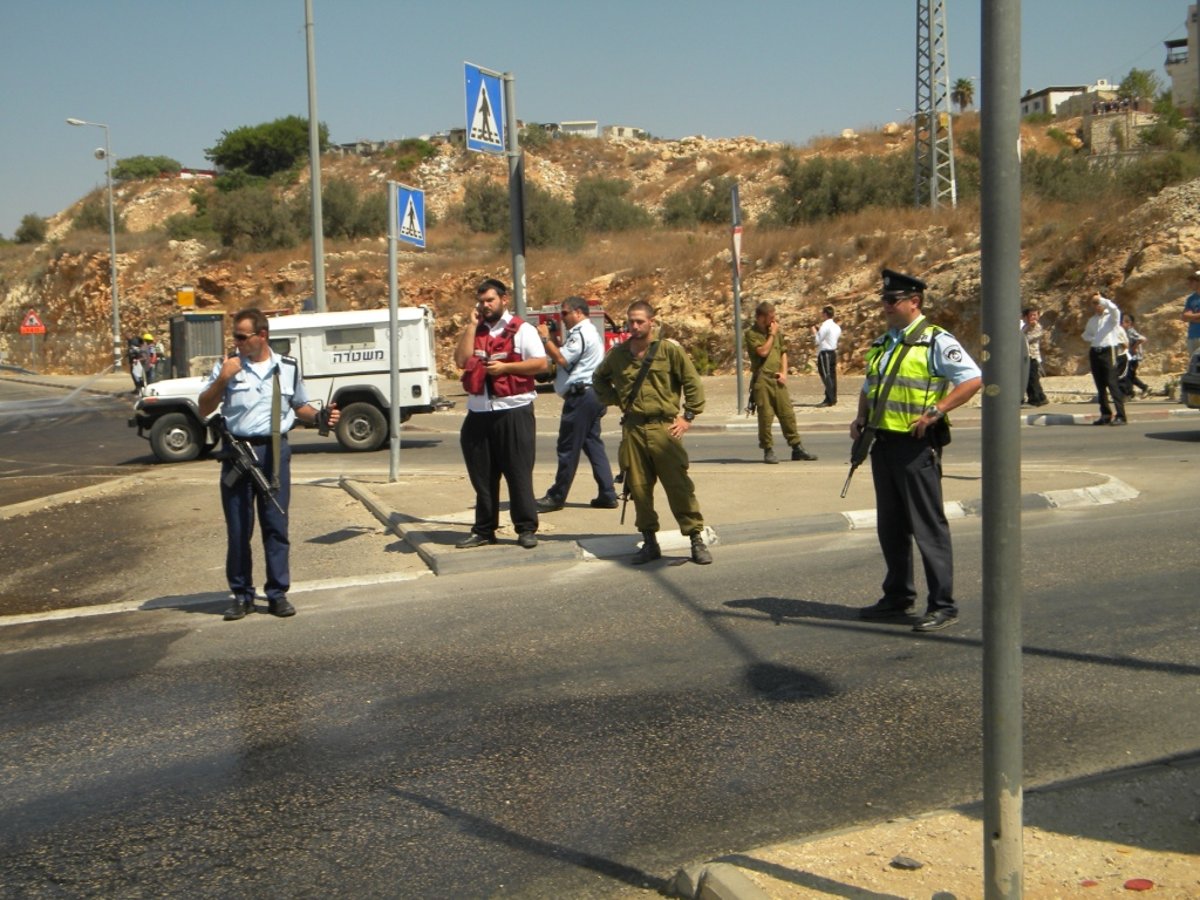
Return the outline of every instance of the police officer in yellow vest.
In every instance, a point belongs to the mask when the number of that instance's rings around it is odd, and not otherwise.
[[[926,320],[922,308],[926,285],[919,279],[884,268],[882,304],[889,330],[866,351],[867,376],[850,434],[855,440],[868,423],[877,423],[876,438],[870,453],[876,498],[877,532],[887,568],[881,600],[860,610],[861,618],[873,620],[905,618],[915,602],[913,541],[921,552],[929,595],[925,614],[913,627],[914,632],[932,632],[957,623],[958,610],[953,595],[953,568],[951,538],[943,507],[941,480],[941,447],[949,440],[946,414],[969,400],[982,386],[981,370],[952,334]],[[888,383],[897,362],[895,378]]]
[[[619,464],[637,512],[636,526],[643,536],[643,544],[631,561],[637,566],[662,557],[657,538],[659,523],[653,500],[654,485],[661,480],[672,512],[683,534],[691,536],[691,559],[698,564],[710,564],[713,558],[703,539],[703,519],[688,471],[689,460],[681,439],[697,415],[703,412],[705,401],[702,383],[688,355],[676,341],[655,336],[655,312],[650,304],[639,300],[629,306],[626,318],[630,339],[612,348],[593,374],[593,387],[599,402],[622,409],[622,440],[619,451]],[[647,367],[645,377],[638,383],[643,365]],[[680,413],[680,392],[684,407]]]

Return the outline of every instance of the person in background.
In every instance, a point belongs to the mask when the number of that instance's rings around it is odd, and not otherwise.
[[[751,360],[751,396],[757,414],[759,447],[764,451],[764,463],[777,465],[778,461],[773,449],[773,420],[777,415],[785,439],[791,448],[791,460],[796,461],[814,461],[818,458],[804,450],[798,430],[789,393],[786,386],[788,363],[787,343],[776,318],[774,304],[764,300],[756,307],[754,324],[744,334],[744,345]]]
[[[1113,301],[1096,292],[1089,299],[1094,311],[1086,324],[1082,337],[1089,345],[1089,366],[1097,392],[1101,416],[1091,424],[1122,426],[1127,424],[1122,394],[1118,381],[1120,373],[1118,358],[1124,334],[1120,328],[1121,312]]]
[[[837,400],[837,349],[842,330],[835,320],[835,311],[833,306],[826,305],[822,311],[824,319],[819,325],[811,326],[818,351],[817,369],[824,388],[824,401],[817,406],[824,407],[836,406]]]
[[[1143,399],[1151,392],[1149,386],[1138,377],[1137,373],[1140,363],[1144,357],[1145,338],[1135,327],[1135,315],[1126,313],[1123,317],[1122,325],[1128,340],[1127,354],[1128,358],[1126,369],[1121,381],[1121,387],[1124,394],[1128,397],[1133,397],[1135,387],[1139,390]]]
[[[1041,375],[1042,359],[1041,342],[1044,332],[1040,322],[1040,311],[1035,307],[1028,307],[1022,310],[1022,331],[1028,348],[1028,372],[1026,390],[1026,400],[1031,406],[1038,407],[1046,405],[1048,401],[1041,384]]]
[[[1191,292],[1185,300],[1184,307],[1181,317],[1187,324],[1187,330],[1186,343],[1189,360],[1200,350],[1200,270],[1195,270],[1188,277],[1188,282]]]

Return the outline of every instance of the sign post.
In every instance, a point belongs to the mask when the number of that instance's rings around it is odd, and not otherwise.
[[[741,244],[743,228],[741,224],[738,186],[735,182],[731,189],[732,219],[731,243],[732,269],[733,309],[735,331],[735,339],[734,356],[736,360],[736,411],[739,416],[743,413],[743,398],[742,321],[740,289],[741,285]]]
[[[36,343],[38,335],[44,335],[46,332],[46,328],[35,309],[29,309],[23,318],[20,327],[20,334],[25,335],[30,335],[31,341],[31,359],[36,358]]]
[[[403,241],[421,249],[426,247],[425,198],[423,190],[388,181],[388,251],[390,390],[389,429],[389,483],[395,483],[398,478],[401,438],[400,406],[399,395],[398,275],[397,242]]]

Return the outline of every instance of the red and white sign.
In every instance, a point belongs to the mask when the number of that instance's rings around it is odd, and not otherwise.
[[[20,328],[20,334],[24,335],[29,334],[46,334],[46,327],[35,310],[29,309],[23,318]]]

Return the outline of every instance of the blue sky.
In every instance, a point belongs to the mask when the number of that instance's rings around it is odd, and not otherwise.
[[[319,115],[335,142],[408,137],[461,125],[464,115],[463,60],[515,75],[517,115],[532,122],[583,119],[642,127],[660,137],[746,135],[801,144],[816,136],[900,120],[914,106],[915,0],[607,0],[595,4],[568,0],[441,0],[314,0]],[[187,166],[206,167],[204,153],[225,131],[307,111],[304,0],[10,0],[0,5],[0,75],[4,139],[0,144],[0,234],[11,237],[23,214],[51,215],[104,182],[104,166],[91,155],[104,141],[100,128],[71,128],[63,120],[73,117],[109,124],[113,156],[167,155]],[[1186,36],[1187,0],[1026,0],[1022,5],[1022,89],[1121,78],[1133,67],[1151,69],[1165,81],[1163,40]],[[980,0],[946,0],[951,79],[980,75]]]

